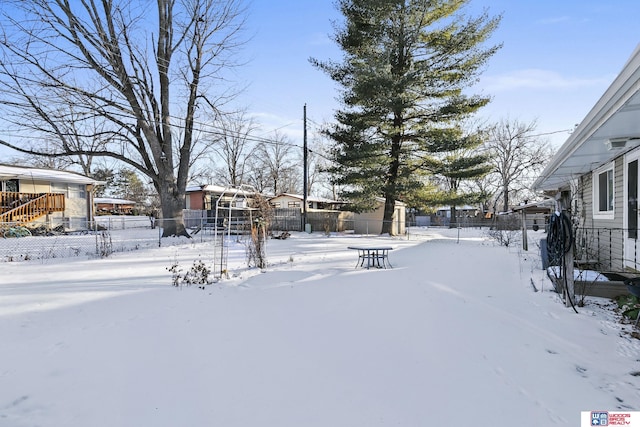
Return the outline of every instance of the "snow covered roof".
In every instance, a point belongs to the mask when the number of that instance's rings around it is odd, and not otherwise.
[[[464,205],[462,206],[456,206],[456,210],[475,210],[479,208],[477,206],[465,205]],[[451,208],[451,206],[441,206],[437,208],[438,211],[445,210],[450,210]]]
[[[94,198],[94,203],[99,204],[97,203],[104,204],[112,204],[117,205],[136,204],[136,202],[134,201],[124,199],[114,198],[96,198],[98,197]]]
[[[206,185],[197,185],[187,186],[185,191],[188,193],[201,191],[209,193],[220,194],[229,194],[246,195],[250,195],[255,194],[255,191],[248,189],[229,187],[208,184]]]
[[[338,201],[321,197],[311,195],[307,196],[307,202],[329,203],[333,204],[342,203],[346,203],[344,202]],[[303,201],[304,197],[303,195],[288,193],[283,193],[271,198],[274,199],[280,197],[289,197],[299,199]]]
[[[77,173],[71,172],[48,169],[37,168],[21,166],[5,165],[0,164],[0,179],[40,180],[43,180],[53,182],[59,182],[85,184],[102,184],[103,182]]]

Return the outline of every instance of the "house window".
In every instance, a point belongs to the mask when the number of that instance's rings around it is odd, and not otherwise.
[[[78,184],[69,184],[68,187],[68,196],[70,199],[75,198],[85,199],[86,197],[86,189],[84,185]]]
[[[301,207],[301,203],[298,201],[289,201],[288,204],[288,208],[299,208]]]
[[[593,191],[594,195],[594,217],[607,218],[613,218],[614,212],[614,176],[613,163],[596,171],[593,176],[594,187]]]
[[[17,179],[13,179],[15,180],[0,181],[0,191],[7,192],[19,192],[19,183]]]
[[[51,183],[51,191],[54,193],[63,193],[67,198],[72,199],[86,199],[86,187],[81,184],[77,184],[57,183],[53,182],[55,183]]]

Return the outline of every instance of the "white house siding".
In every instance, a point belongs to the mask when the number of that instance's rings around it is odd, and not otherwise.
[[[578,250],[576,255],[591,260],[596,259],[609,269],[620,269],[623,255],[624,201],[624,157],[618,157],[614,163],[614,219],[608,219],[594,218],[593,212],[593,176],[591,172],[582,176],[582,189],[583,221],[582,228],[578,233],[576,244]]]
[[[302,209],[303,200],[299,198],[286,195],[280,195],[269,200],[276,208],[295,208]]]
[[[20,180],[19,186],[20,192],[31,193],[61,193],[65,194],[65,212],[55,212],[32,222],[35,224],[45,224],[49,227],[56,227],[62,225],[68,230],[73,230],[86,229],[89,211],[88,192],[87,194],[86,184],[68,183],[53,183],[45,181]]]
[[[23,180],[19,180],[19,191],[23,193],[46,193],[50,192],[50,183],[47,181],[43,181],[27,180],[21,179]]]

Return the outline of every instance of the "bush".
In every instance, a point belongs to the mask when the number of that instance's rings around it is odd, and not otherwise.
[[[194,261],[193,265],[186,273],[182,274],[182,271],[177,260],[166,269],[172,273],[172,285],[178,287],[184,285],[190,286],[191,285],[198,285],[199,288],[204,289],[204,286],[212,283],[210,278],[211,274],[210,268],[206,266],[202,260],[199,259]]]
[[[616,303],[617,303],[622,315],[627,318],[634,321],[637,319],[640,308],[640,300],[636,297],[632,295],[623,295],[616,298]]]
[[[503,246],[508,247],[519,240],[521,224],[519,218],[513,215],[497,216],[493,227],[487,233],[488,237]]]

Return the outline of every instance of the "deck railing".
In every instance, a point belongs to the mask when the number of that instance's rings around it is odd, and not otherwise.
[[[10,192],[0,192],[0,223],[15,222],[25,224],[35,220],[45,215],[55,212],[63,212],[65,209],[65,195],[56,193],[32,193]]]
[[[573,230],[575,239],[574,256],[577,263],[582,263],[586,265],[594,265],[603,270],[610,271],[627,271],[634,268],[631,266],[640,266],[640,235],[636,238],[629,238],[629,230],[622,228],[602,228],[578,227]]]

